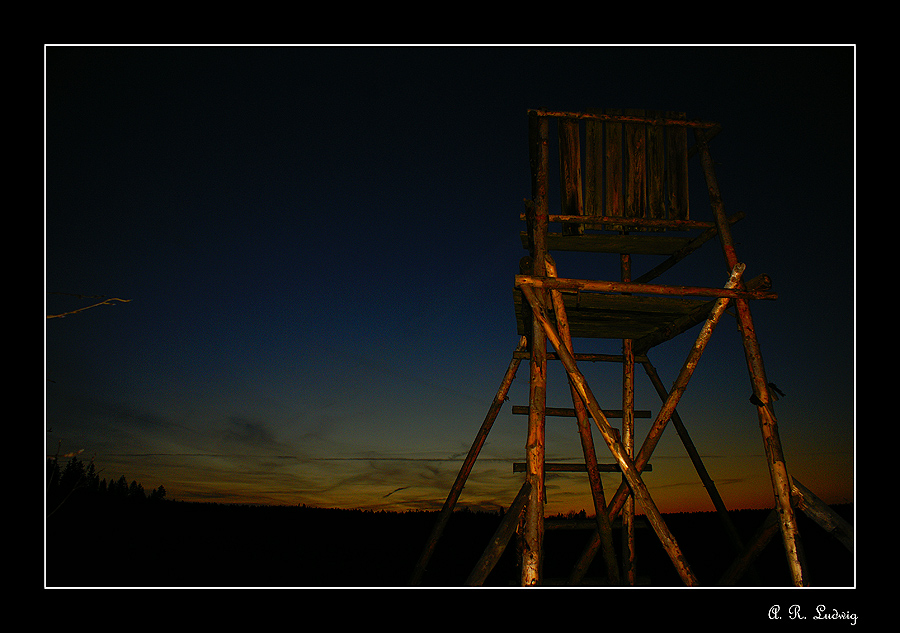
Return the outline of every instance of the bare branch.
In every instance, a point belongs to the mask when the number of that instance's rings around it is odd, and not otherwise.
[[[124,302],[130,302],[130,299],[109,298],[95,304],[60,314],[52,315],[47,315],[47,319],[54,318],[61,318],[70,315],[95,307],[102,305],[111,305],[111,302],[115,301]]]

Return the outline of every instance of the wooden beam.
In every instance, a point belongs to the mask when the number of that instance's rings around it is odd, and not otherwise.
[[[623,362],[623,356],[618,354],[582,353],[576,353],[572,355],[576,361],[583,362],[614,362],[619,363]],[[530,359],[530,353],[526,351],[514,352],[514,356],[521,359]],[[558,360],[558,355],[554,352],[547,352],[547,360]],[[644,355],[635,355],[635,362],[645,362],[648,358]]]
[[[598,229],[602,225],[614,222],[625,227],[680,230],[686,231],[693,229],[715,229],[715,222],[707,221],[636,217],[630,218],[622,218],[598,214],[581,216],[560,214],[548,214],[548,223],[572,223],[583,224],[585,228]],[[520,213],[520,220],[526,220],[525,213]]]
[[[717,584],[721,586],[733,586],[740,579],[771,540],[779,531],[779,522],[777,510],[772,510],[748,542],[743,551],[732,563],[720,579]]]
[[[618,110],[609,109],[602,113],[595,110],[586,112],[578,112],[558,111],[543,109],[529,109],[527,113],[539,117],[550,117],[623,122],[644,123],[650,125],[679,126],[706,129],[714,129],[719,127],[720,123],[684,119],[647,116],[627,115],[620,114]]]
[[[545,416],[564,417],[576,417],[576,412],[574,408],[545,407]],[[607,418],[623,418],[623,410],[619,409],[602,409]],[[530,412],[528,406],[518,405],[512,406],[512,413],[518,415],[526,415]],[[653,413],[649,410],[634,410],[634,418],[651,418]]]
[[[550,462],[545,462],[545,472],[575,472],[579,473],[588,471],[584,463]],[[616,472],[621,472],[621,466],[617,463],[598,463],[597,465],[599,472],[611,473]],[[526,471],[526,464],[523,462],[513,462],[513,472],[517,473]],[[652,471],[652,465],[647,464],[642,468],[642,472],[647,472]]]
[[[577,279],[555,278],[549,278],[538,276],[516,275],[515,282],[517,287],[530,286],[536,289],[546,289],[624,293],[651,294],[674,296],[702,296],[737,299],[760,299],[773,300],[777,299],[777,294],[769,291],[760,290],[754,291],[748,291],[731,288],[716,288],[617,282]]]
[[[587,252],[594,253],[620,253],[627,252],[640,255],[671,255],[683,249],[690,244],[692,238],[688,237],[665,235],[631,235],[597,234],[571,235],[550,232],[547,236],[547,247],[549,251]],[[527,239],[527,234],[522,234],[523,246]]]

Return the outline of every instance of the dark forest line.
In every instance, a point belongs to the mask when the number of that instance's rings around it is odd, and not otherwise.
[[[304,506],[263,506],[184,502],[166,499],[163,485],[145,493],[141,484],[122,478],[106,481],[97,477],[91,466],[73,458],[65,467],[48,464],[45,586],[136,587],[405,587],[439,513],[420,511],[401,512],[320,508]],[[500,514],[459,510],[452,516],[422,580],[425,586],[460,587],[491,539],[501,519]],[[702,585],[713,585],[735,557],[719,516],[712,511],[663,515]],[[798,512],[801,535],[812,585],[851,587],[854,583],[853,554],[816,524]],[[555,581],[565,578],[591,536],[586,529],[548,530],[545,537],[544,576]],[[652,529],[638,529],[636,539],[638,580],[652,586],[678,586],[682,584]],[[755,576],[744,579],[745,586],[790,586],[790,580],[781,543],[776,538],[757,559]],[[518,576],[514,539],[485,584],[495,586],[515,586]],[[738,510],[728,513],[746,543],[770,510]],[[833,505],[836,512],[853,523],[852,504]],[[599,555],[588,572],[589,579],[605,576]],[[583,523],[582,512],[555,518]]]

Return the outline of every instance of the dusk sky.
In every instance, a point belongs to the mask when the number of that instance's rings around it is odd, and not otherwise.
[[[855,485],[855,47],[410,46],[158,47],[47,46],[45,50],[45,316],[66,313],[110,298],[125,299],[45,321],[45,451],[93,458],[103,477],[165,487],[168,499],[397,510],[440,509],[500,383],[518,340],[512,299],[521,246],[523,200],[531,196],[526,117],[528,108],[580,111],[593,106],[674,110],[723,125],[711,148],[727,215],[745,212],[732,231],[748,279],[767,272],[779,299],[750,304],[768,376],[786,395],[774,404],[789,472],[829,504],[853,501]],[[677,409],[729,509],[774,506],[744,353],[733,316],[724,315]],[[528,404],[528,367],[524,362],[459,502],[477,508],[509,507],[524,478],[511,465],[524,460],[527,416],[512,415],[512,406]],[[669,427],[643,479],[662,512],[714,509],[673,428]],[[658,281],[721,288],[729,278],[718,242],[713,240]],[[592,509],[586,475],[548,475],[548,514]],[[547,419],[547,461],[580,460],[581,450],[573,418]],[[604,408],[621,408],[620,366],[597,363],[582,369]],[[648,353],[667,386],[672,384],[696,336],[697,329]],[[587,275],[582,260],[557,259],[560,277],[620,278],[616,256],[598,256]],[[563,369],[552,365],[547,406],[572,406]],[[661,402],[640,368],[636,369],[637,408],[659,412]],[[712,220],[703,183],[692,188],[692,219]],[[575,351],[621,352],[620,341],[578,340]],[[635,258],[635,276],[661,260]],[[600,462],[614,461],[594,429]],[[608,473],[604,490],[615,491],[621,476]],[[638,419],[635,426],[639,442],[652,421]]]

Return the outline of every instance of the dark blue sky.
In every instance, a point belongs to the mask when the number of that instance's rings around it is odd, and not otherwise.
[[[727,214],[746,213],[733,232],[748,277],[769,273],[780,299],[751,306],[769,376],[788,395],[775,405],[790,471],[829,502],[853,497],[855,138],[854,47],[46,47],[46,52],[46,291],[130,299],[45,322],[47,451],[83,451],[113,478],[124,475],[183,499],[405,509],[439,507],[490,404],[517,341],[511,296],[519,259],[522,201],[530,195],[526,119],[527,108],[630,107],[686,111],[689,117],[723,124],[711,147]],[[772,505],[746,367],[733,319],[724,318],[678,409],[729,505]],[[503,410],[461,502],[508,505],[521,481],[510,465],[524,457],[525,419]],[[667,431],[645,480],[662,510],[710,505],[674,434]],[[711,243],[662,279],[687,285],[722,286],[728,277],[719,246]],[[587,485],[571,475],[548,482],[551,508],[590,508]],[[665,383],[672,383],[694,338],[690,335],[650,353]],[[554,421],[547,455],[561,459],[580,455],[575,430]],[[619,400],[620,380],[608,367],[585,370],[595,392]],[[97,301],[47,293],[46,314],[62,313]],[[560,276],[618,279],[617,264],[590,275],[561,260]],[[659,411],[659,400],[644,376],[638,375],[638,407]],[[509,404],[526,404],[527,368],[522,367]],[[547,404],[569,407],[562,372]],[[702,196],[691,217],[711,218]]]

